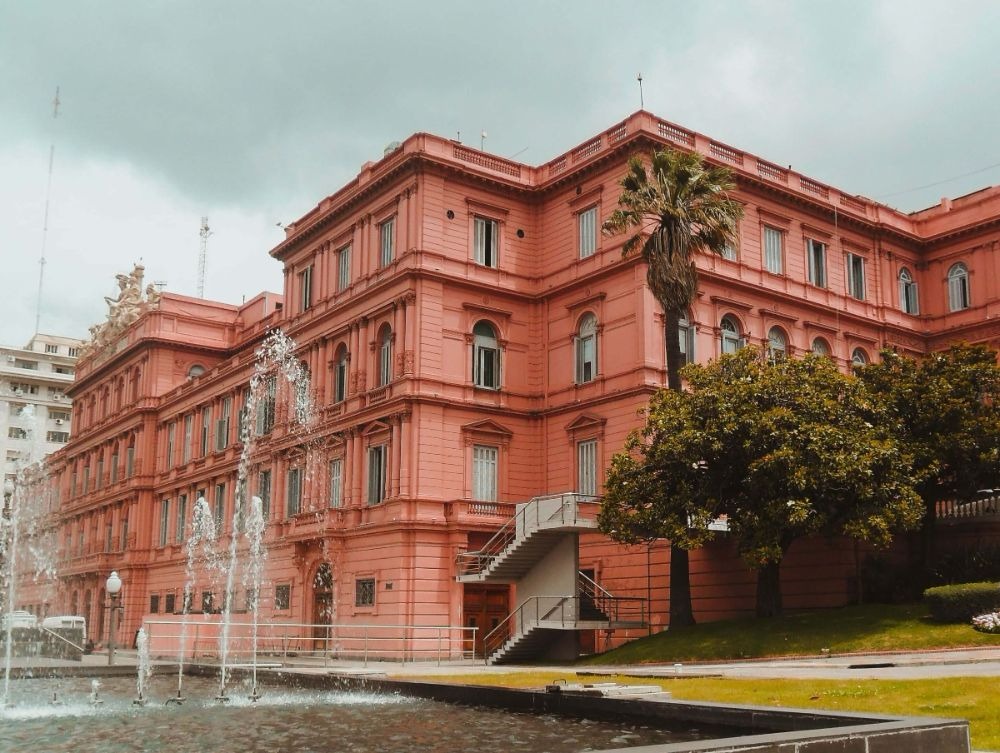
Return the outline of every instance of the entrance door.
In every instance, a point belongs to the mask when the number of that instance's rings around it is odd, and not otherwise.
[[[334,615],[333,588],[333,579],[332,570],[328,563],[323,563],[319,567],[313,580],[313,608],[311,621],[313,625],[313,651],[328,651],[331,646],[331,625]]]
[[[466,584],[464,588],[463,623],[466,628],[477,628],[474,643],[470,634],[466,638],[466,651],[475,651],[475,656],[479,657],[483,656],[484,638],[509,615],[510,585],[492,585]]]

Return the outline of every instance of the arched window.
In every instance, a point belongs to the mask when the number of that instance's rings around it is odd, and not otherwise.
[[[768,333],[768,354],[769,358],[772,362],[786,358],[787,353],[787,338],[784,332],[778,327],[772,327]]]
[[[388,325],[384,325],[380,331],[379,342],[379,362],[378,366],[379,386],[384,386],[390,383],[392,379],[392,373],[393,357],[392,348],[393,334],[391,329]]]
[[[597,317],[591,313],[587,313],[581,318],[575,341],[575,357],[576,361],[575,380],[578,384],[592,381],[597,375]]]
[[[852,353],[852,366],[857,367],[864,366],[869,363],[869,358],[867,353],[861,348],[855,348]]]
[[[478,321],[473,328],[473,359],[472,368],[474,386],[489,389],[500,389],[500,351],[498,342],[492,325],[486,321]]]
[[[815,338],[812,343],[811,349],[813,353],[819,356],[829,356],[831,351],[828,343],[822,338]]]
[[[968,273],[966,266],[962,263],[957,263],[950,268],[948,272],[948,290],[949,306],[951,311],[957,311],[967,309],[970,305]]]
[[[339,403],[346,399],[347,391],[348,367],[348,357],[346,345],[342,344],[338,348],[335,355],[334,376],[334,402]]]
[[[737,352],[744,345],[739,323],[731,316],[727,315],[722,318],[720,325],[721,352],[723,355]]]
[[[919,313],[919,307],[917,291],[917,284],[913,279],[910,272],[904,266],[899,273],[899,293],[901,310],[905,313],[915,315]]]

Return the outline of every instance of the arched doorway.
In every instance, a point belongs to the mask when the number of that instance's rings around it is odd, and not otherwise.
[[[334,604],[334,581],[332,568],[329,563],[323,562],[318,567],[312,581],[313,595],[313,606],[311,622],[313,623],[314,651],[328,651],[331,644],[331,625],[334,620],[335,613]]]

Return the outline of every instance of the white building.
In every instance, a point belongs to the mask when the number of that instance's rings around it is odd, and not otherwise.
[[[63,446],[70,438],[71,402],[64,392],[73,381],[81,340],[37,333],[24,347],[0,346],[0,456],[3,460],[4,478],[13,476],[23,462],[34,462]]]

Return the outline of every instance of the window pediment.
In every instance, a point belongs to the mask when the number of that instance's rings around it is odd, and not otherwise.
[[[513,435],[512,431],[504,425],[489,419],[464,424],[461,429],[466,445],[476,442],[489,442],[500,445],[508,445]]]
[[[565,427],[566,432],[575,437],[582,435],[602,435],[607,421],[607,419],[603,417],[588,413],[583,413],[568,423]]]

